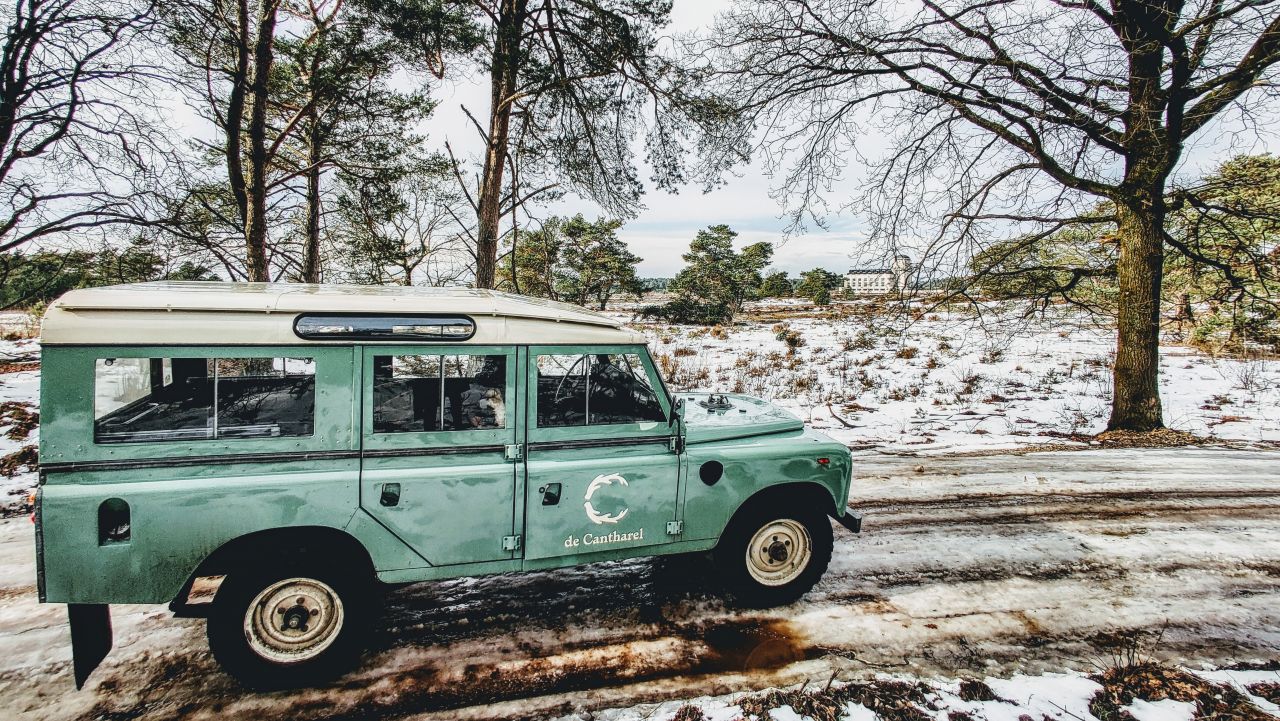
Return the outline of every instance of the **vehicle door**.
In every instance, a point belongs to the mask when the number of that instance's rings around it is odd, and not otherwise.
[[[639,549],[675,540],[678,500],[680,457],[668,422],[669,402],[644,346],[533,346],[528,351],[525,381],[527,417],[525,540],[525,562],[611,552],[614,557]]]
[[[361,502],[363,508],[435,566],[508,559],[514,557],[513,536],[516,470],[517,358],[513,347],[479,346],[448,347],[380,346],[364,349]]]

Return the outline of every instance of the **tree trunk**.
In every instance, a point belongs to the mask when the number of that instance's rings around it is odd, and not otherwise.
[[[320,283],[320,260],[321,176],[322,142],[318,119],[313,108],[307,141],[308,145],[308,165],[307,174],[305,237],[303,255],[302,281],[309,283]]]
[[[269,280],[266,252],[267,229],[266,220],[266,190],[268,164],[267,137],[267,120],[268,84],[273,57],[273,44],[278,6],[276,0],[263,0],[258,13],[254,53],[253,79],[250,92],[251,104],[247,134],[249,142],[249,175],[246,189],[247,199],[247,211],[245,220],[246,262],[249,281],[263,282]]]
[[[508,150],[510,116],[512,111],[512,98],[515,93],[519,68],[520,36],[528,0],[503,0],[494,44],[491,67],[491,101],[489,126],[479,196],[477,202],[477,234],[475,288],[493,288],[495,281],[504,166]]]
[[[1176,127],[1173,133],[1165,126],[1166,96],[1162,87],[1164,46],[1151,32],[1178,15],[1155,3],[1126,2],[1116,16],[1126,27],[1125,46],[1129,56],[1129,105],[1125,112],[1125,146],[1127,150],[1124,179],[1114,200],[1119,238],[1117,340],[1112,408],[1107,430],[1149,431],[1163,427],[1161,402],[1158,387],[1161,287],[1162,282],[1166,183],[1181,151]]]
[[[1117,348],[1114,372],[1114,394],[1108,430],[1147,431],[1163,427],[1158,381],[1159,364],[1160,300],[1163,259],[1163,206],[1161,195],[1148,196],[1138,203],[1118,206],[1118,227],[1120,250],[1117,266],[1119,301],[1117,324]]]
[[[224,151],[229,182],[242,225],[248,222],[248,206],[243,161],[242,136],[245,107],[245,95],[249,84],[250,64],[250,26],[248,0],[240,0],[237,4],[237,28],[234,71],[232,77],[224,130],[226,138]]]

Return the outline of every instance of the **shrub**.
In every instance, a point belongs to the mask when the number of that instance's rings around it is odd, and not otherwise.
[[[728,305],[722,302],[706,301],[685,296],[680,296],[664,304],[647,306],[641,309],[639,314],[643,317],[663,320],[668,322],[704,325],[715,325],[730,321],[732,317],[732,313]]]

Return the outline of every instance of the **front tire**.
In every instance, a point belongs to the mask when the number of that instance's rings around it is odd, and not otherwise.
[[[245,687],[265,690],[306,686],[332,679],[350,669],[358,658],[377,606],[371,584],[351,577],[340,569],[329,570],[312,563],[290,567],[265,567],[230,573],[217,592],[207,626],[209,646],[218,663]]]
[[[825,572],[832,554],[833,536],[829,521],[820,509],[797,506],[777,508],[759,502],[741,511],[731,522],[715,551],[715,562],[728,590],[739,605],[755,608],[765,608],[785,605],[796,601],[813,587]]]

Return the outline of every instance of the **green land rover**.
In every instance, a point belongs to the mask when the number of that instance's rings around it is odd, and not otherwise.
[[[251,688],[307,684],[342,672],[359,656],[387,585],[550,568],[631,557],[710,552],[731,596],[746,606],[790,603],[809,590],[825,570],[832,550],[831,518],[858,532],[861,518],[846,510],[852,463],[847,449],[776,407],[748,396],[668,393],[640,334],[578,307],[481,290],[225,283],[151,283],[72,291],[50,306],[43,322],[39,487],[35,515],[40,600],[68,605],[78,687],[112,647],[109,604],[167,603],[178,616],[205,616],[210,650],[224,668]],[[214,585],[212,603],[193,603],[192,584]]]

